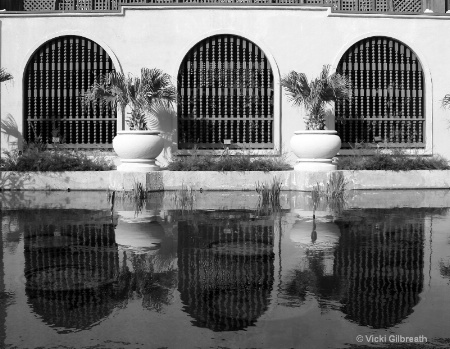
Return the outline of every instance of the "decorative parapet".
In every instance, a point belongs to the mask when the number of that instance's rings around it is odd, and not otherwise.
[[[274,5],[287,6],[291,5],[300,6],[308,6],[331,7],[332,12],[357,13],[413,14],[418,14],[434,12],[435,13],[445,13],[450,7],[450,0],[394,0],[0,0],[0,9],[4,9],[8,11],[23,12],[119,12],[122,6],[130,5],[137,6],[166,6],[189,5],[204,5],[231,6],[242,5],[249,6]]]

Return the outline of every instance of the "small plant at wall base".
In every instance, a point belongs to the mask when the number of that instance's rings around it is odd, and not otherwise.
[[[30,146],[21,154],[16,150],[4,152],[4,156],[0,161],[0,171],[50,171],[54,172],[67,171],[105,171],[114,169],[113,163],[102,156],[91,157],[82,152],[63,150],[52,150],[42,151],[37,147]]]
[[[280,171],[291,170],[292,166],[288,162],[285,154],[278,156],[265,156],[257,157],[245,154],[244,151],[238,152],[236,154],[232,155],[227,151],[220,156],[214,157],[215,156],[198,155],[198,154],[195,148],[189,156],[180,156],[172,160],[167,166],[167,170],[174,171],[260,171]]]
[[[304,73],[299,73],[292,71],[287,75],[281,79],[281,85],[284,89],[288,97],[294,105],[304,107],[307,114],[305,118],[306,130],[295,131],[290,143],[292,149],[294,153],[299,159],[294,169],[298,171],[326,171],[335,170],[336,166],[332,163],[332,159],[337,153],[341,146],[341,141],[335,130],[326,130],[326,118],[332,113],[329,109],[330,104],[338,99],[350,99],[351,95],[351,85],[349,80],[343,75],[336,73],[330,74],[330,69],[329,65],[324,65],[320,74],[317,78],[309,81]]]
[[[398,171],[429,170],[450,170],[449,161],[443,157],[438,155],[430,156],[422,156],[407,154],[405,150],[399,149],[387,149],[385,150],[378,150],[374,155],[366,156],[355,153],[354,155],[346,156],[340,156],[338,159],[337,166],[338,170],[375,170]]]

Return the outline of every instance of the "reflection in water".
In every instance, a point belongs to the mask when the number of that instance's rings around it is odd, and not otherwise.
[[[121,328],[114,335],[119,342],[131,333],[137,333],[136,342],[165,344],[165,339],[174,328],[187,338],[205,330],[222,331],[220,337],[233,342],[234,331],[246,330],[251,338],[262,338],[305,321],[305,328],[342,329],[342,338],[356,330],[383,334],[386,328],[421,328],[421,316],[428,316],[431,320],[424,330],[434,333],[446,333],[438,324],[428,312],[439,312],[441,319],[448,311],[448,305],[433,304],[437,296],[441,302],[447,296],[441,293],[449,287],[437,287],[430,292],[432,285],[447,283],[450,274],[448,250],[439,245],[443,240],[435,240],[433,257],[431,251],[429,216],[432,210],[361,210],[345,211],[336,219],[322,215],[313,220],[310,215],[299,217],[297,212],[281,212],[276,216],[260,217],[257,212],[241,210],[217,211],[142,211],[137,218],[134,213],[114,211],[114,220],[110,211],[76,210],[19,210],[2,212],[2,250],[5,262],[0,271],[0,291],[10,291],[5,306],[5,292],[0,295],[0,336],[9,336],[4,346],[32,347],[32,334],[24,334],[19,325],[24,318],[31,330],[42,329],[68,348],[83,345],[72,340],[83,336],[107,348],[109,344],[101,343],[96,334],[115,328]],[[280,333],[280,347],[303,347],[303,338],[296,339]],[[24,267],[25,284],[16,283],[18,266]],[[160,333],[145,333],[146,326],[163,329]],[[433,274],[431,285],[424,292],[424,279]],[[116,347],[135,347],[126,341]],[[130,328],[121,325],[131,319]],[[422,291],[429,297],[420,298]]]
[[[419,295],[423,289],[424,277],[423,273],[424,263],[424,219],[405,210],[396,212],[389,210],[363,210],[357,215],[353,212],[344,213],[336,223],[340,231],[340,239],[331,245],[306,243],[307,238],[301,239],[299,229],[304,223],[300,221],[295,224],[291,236],[296,241],[303,242],[305,250],[304,266],[291,271],[284,290],[288,300],[286,305],[299,306],[304,302],[309,292],[318,298],[320,308],[340,308],[347,318],[361,325],[376,328],[389,328],[399,323],[410,314],[419,301]],[[327,272],[327,264],[330,260],[333,264],[331,271]],[[318,231],[319,241],[327,233]],[[327,238],[332,242],[332,235]],[[325,226],[322,222],[319,227]]]
[[[274,242],[274,224],[273,219],[266,220],[255,218],[250,219],[251,214],[237,211],[195,212],[195,220],[182,220],[178,222],[179,239],[178,252],[179,284],[180,298],[185,305],[184,310],[194,318],[194,326],[210,328],[215,331],[226,331],[241,330],[254,324],[257,320],[266,310],[269,303],[274,280],[273,246]]]
[[[118,251],[114,235],[114,225],[104,220],[97,212],[92,222],[74,221],[65,211],[52,217],[60,218],[52,221],[49,216],[42,214],[34,221],[28,217],[29,222],[24,227],[24,240],[26,291],[30,306],[48,324],[57,328],[59,332],[87,329],[110,314],[116,304],[114,283],[119,269]]]
[[[177,274],[173,264],[174,255],[170,253],[171,244],[164,236],[164,229],[156,222],[142,224],[147,228],[157,226],[159,241],[163,241],[166,249],[157,250],[152,248],[149,253],[142,253],[142,248],[132,252],[127,245],[124,250],[117,243],[115,234],[116,222],[111,223],[111,218],[107,213],[99,211],[63,211],[54,212],[36,211],[27,215],[24,227],[24,241],[26,292],[30,306],[43,320],[61,333],[87,329],[97,324],[109,315],[115,307],[125,308],[130,299],[142,299],[142,306],[149,310],[159,311],[172,300]],[[155,232],[147,231],[148,238],[153,239]],[[136,236],[130,231],[131,238]],[[145,234],[139,231],[141,237]]]
[[[340,301],[344,304],[342,311],[347,314],[348,318],[362,325],[377,328],[389,328],[399,323],[410,314],[419,301],[419,295],[422,291],[424,280],[424,220],[419,214],[414,215],[404,210],[396,212],[384,210],[365,210],[360,219],[343,218],[337,223],[341,229],[341,238],[335,252],[335,260],[334,271],[345,286],[344,298]]]
[[[142,305],[144,309],[161,312],[165,306],[170,305],[174,297],[173,293],[176,288],[177,280],[177,271],[173,264],[173,256],[162,255],[138,254],[123,251],[122,265],[119,273],[117,289],[125,300],[142,298]]]

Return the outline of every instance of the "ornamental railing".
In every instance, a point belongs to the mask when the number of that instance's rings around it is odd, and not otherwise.
[[[308,6],[324,6],[331,7],[334,12],[354,12],[412,14],[420,14],[427,10],[432,10],[437,13],[444,13],[450,9],[450,0],[0,0],[0,9],[5,9],[9,11],[54,12],[70,12],[97,11],[101,12],[114,11],[119,11],[121,6],[130,5],[150,6],[155,5],[216,5],[220,6],[229,5],[285,5]]]

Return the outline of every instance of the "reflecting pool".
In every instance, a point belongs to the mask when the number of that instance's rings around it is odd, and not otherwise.
[[[62,193],[1,192],[0,327],[0,348],[328,348],[381,347],[395,343],[398,349],[411,339],[426,348],[450,346],[450,193],[446,191],[398,192],[361,192],[352,194],[344,206],[339,209],[321,204],[314,212],[310,193],[282,193],[279,209],[261,206],[256,193],[233,192],[196,193],[190,206],[180,206],[175,193],[154,193],[141,207],[128,200],[108,201],[105,192]]]

